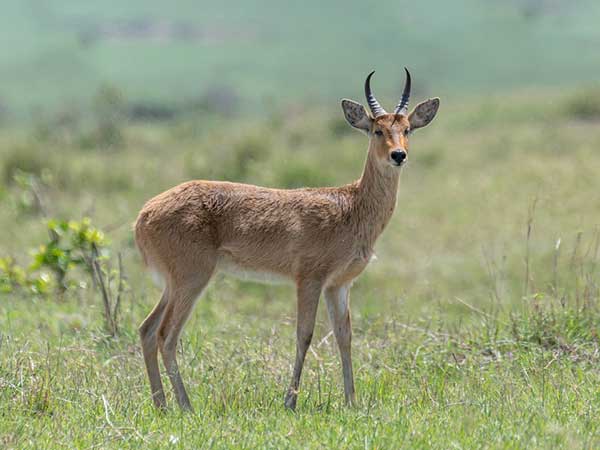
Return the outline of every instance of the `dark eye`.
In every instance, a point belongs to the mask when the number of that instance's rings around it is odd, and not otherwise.
[[[410,128],[409,130],[408,128],[404,130],[404,136],[408,136],[410,133]]]
[[[380,130],[376,130],[375,129],[374,134],[378,136],[383,136],[383,132]]]

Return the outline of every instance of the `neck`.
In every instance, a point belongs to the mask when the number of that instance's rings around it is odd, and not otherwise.
[[[383,167],[379,164],[373,151],[369,150],[362,176],[357,183],[356,200],[355,207],[360,218],[361,228],[365,234],[371,236],[373,242],[383,230],[389,221],[395,208],[400,174],[400,169],[391,167]]]

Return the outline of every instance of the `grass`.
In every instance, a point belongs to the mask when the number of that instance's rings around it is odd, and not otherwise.
[[[490,341],[486,328],[450,333],[425,327],[421,322],[408,324],[404,316],[357,320],[354,347],[359,405],[351,410],[343,405],[337,355],[332,339],[321,326],[304,375],[302,394],[296,414],[283,410],[282,399],[290,368],[293,329],[292,320],[251,317],[229,319],[213,305],[190,322],[183,344],[184,371],[198,414],[182,415],[177,410],[158,415],[151,406],[137,339],[131,329],[115,341],[108,340],[96,329],[83,325],[74,331],[69,325],[80,320],[81,311],[66,305],[36,305],[30,303],[8,314],[9,326],[3,328],[2,353],[2,406],[0,432],[5,448],[49,448],[69,446],[80,448],[190,448],[227,447],[258,448],[334,447],[339,448],[462,448],[485,447],[493,448],[592,447],[598,446],[598,346],[595,339],[583,340],[580,335],[559,345],[545,345],[515,336],[504,328]],[[25,315],[61,317],[62,325],[50,324],[25,336],[14,333],[30,320]],[[558,331],[566,334],[572,330],[564,323]]]
[[[146,198],[189,178],[232,179],[272,186],[341,184],[359,176],[367,139],[339,125],[340,109],[307,109],[291,115],[228,121],[210,116],[186,116],[167,123],[120,125],[121,143],[111,146],[81,144],[82,128],[67,126],[40,134],[38,125],[7,129],[0,136],[1,257],[12,256],[22,267],[30,264],[30,251],[46,240],[45,216],[72,219],[88,216],[107,234],[113,259],[121,251],[127,276],[117,338],[111,340],[104,330],[101,298],[84,273],[74,271],[70,280],[85,283],[68,289],[65,295],[36,296],[23,289],[0,294],[0,446],[4,448],[430,448],[596,448],[600,442],[599,413],[598,329],[600,325],[598,275],[600,209],[597,195],[600,133],[595,116],[583,118],[570,107],[583,98],[580,90],[558,94],[521,92],[465,102],[445,102],[433,124],[411,137],[410,162],[402,176],[397,213],[375,249],[379,258],[353,286],[354,353],[358,406],[345,408],[338,356],[322,307],[305,371],[296,414],[283,410],[283,396],[291,375],[294,346],[294,304],[291,287],[264,286],[217,277],[198,304],[182,337],[181,367],[196,414],[183,416],[175,409],[159,415],[152,409],[136,328],[161,294],[143,271],[133,245],[130,226]],[[10,177],[30,171],[36,183],[16,183]]]

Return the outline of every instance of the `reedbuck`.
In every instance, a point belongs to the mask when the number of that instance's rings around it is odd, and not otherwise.
[[[297,296],[297,345],[292,379],[285,398],[285,406],[294,410],[305,356],[311,342],[319,298],[323,292],[341,357],[346,403],[354,403],[355,397],[351,353],[351,327],[349,293],[353,281],[366,267],[373,254],[373,246],[390,219],[395,208],[400,171],[407,158],[409,133],[427,125],[436,115],[439,105],[438,97],[421,102],[409,115],[408,106],[411,83],[410,73],[406,70],[406,81],[401,100],[392,113],[386,113],[370,90],[371,73],[365,81],[365,94],[371,114],[358,102],[342,99],[342,108],[349,125],[367,134],[369,143],[363,174],[359,180],[341,187],[309,188],[286,190],[219,181],[192,181],[181,184],[149,200],[140,212],[135,225],[135,240],[146,263],[163,277],[166,286],[161,299],[139,328],[141,341],[154,404],[161,409],[166,405],[157,356],[159,348],[180,408],[191,409],[191,405],[178,369],[176,348],[179,336],[197,298],[215,273],[220,270],[236,273],[247,273],[264,279],[283,278],[295,284]]]

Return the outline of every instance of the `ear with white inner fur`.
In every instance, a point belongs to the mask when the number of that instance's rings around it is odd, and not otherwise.
[[[348,99],[342,99],[342,108],[346,119],[351,126],[362,131],[367,132],[371,129],[372,120],[369,116],[363,105]]]
[[[422,102],[415,107],[413,111],[409,114],[408,118],[410,125],[411,130],[423,127],[427,125],[432,121],[436,114],[438,110],[439,106],[439,98],[433,98]]]

